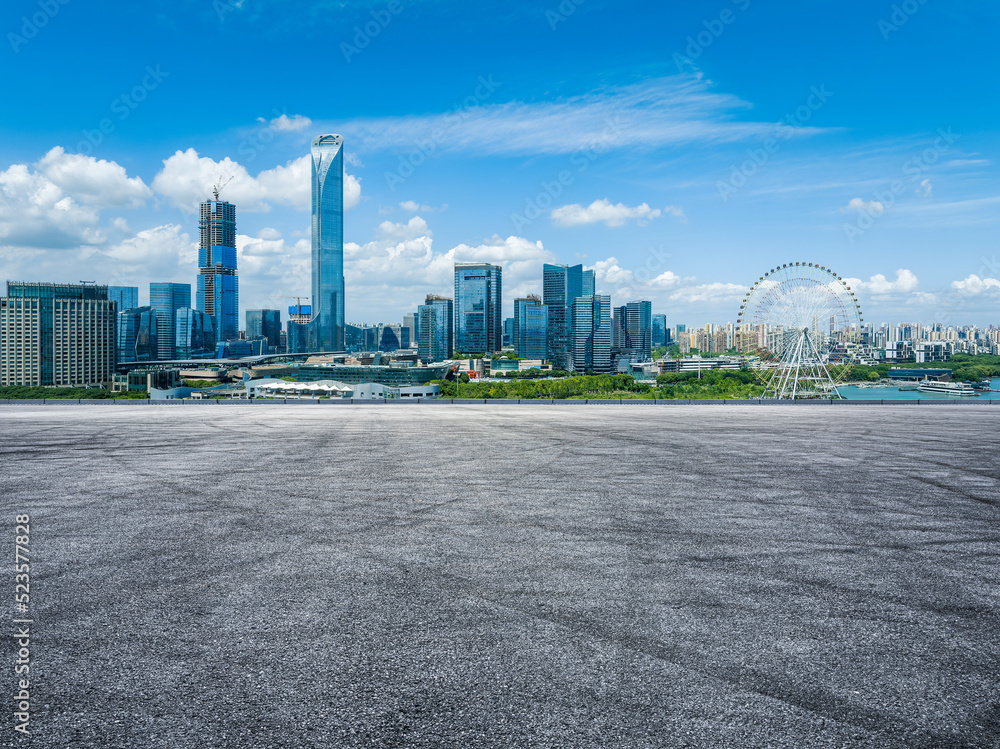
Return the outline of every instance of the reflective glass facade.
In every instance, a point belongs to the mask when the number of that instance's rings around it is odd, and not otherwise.
[[[309,351],[344,351],[344,326],[345,322],[343,256],[343,142],[341,135],[320,135],[312,141],[312,298],[313,317],[310,323]]]
[[[614,309],[613,318],[613,336],[612,345],[616,352],[627,357],[634,362],[642,362],[647,361],[651,358],[652,338],[652,325],[651,302],[647,301],[636,301]]]
[[[666,315],[660,314],[652,315],[652,346],[657,347],[666,345],[669,340],[669,336],[666,325]]]
[[[157,323],[156,312],[151,306],[128,309],[118,314],[118,362],[123,363],[149,361],[155,361],[158,357]]]
[[[549,320],[548,329],[548,358],[556,365],[566,369],[572,369],[571,333],[573,301],[579,297],[592,296],[595,292],[595,278],[593,270],[584,270],[582,265],[570,266],[546,264],[543,267],[543,303],[548,309]]]
[[[455,264],[455,295],[454,299],[455,327],[455,348],[464,353],[489,353],[501,350],[503,331],[502,304],[502,267],[489,264],[463,264]]]
[[[7,283],[7,297],[0,299],[0,385],[84,385],[110,382],[117,357],[116,345],[117,321],[114,304],[108,300],[108,287],[85,284]]]
[[[139,307],[138,296],[138,287],[124,286],[108,286],[108,299],[115,302],[117,306],[117,311],[120,312]]]
[[[187,359],[214,355],[216,346],[216,335],[214,329],[214,318],[206,312],[187,307],[176,310],[176,320],[175,359]]]
[[[175,358],[176,334],[176,314],[178,309],[191,306],[191,288],[190,284],[166,283],[150,283],[150,305],[156,312],[157,322],[158,360],[170,360]]]
[[[439,362],[451,358],[454,352],[454,337],[452,324],[453,314],[453,299],[434,295],[428,295],[425,304],[420,306],[418,310],[419,334],[418,357],[423,363]]]
[[[267,348],[272,349],[271,353],[276,353],[280,344],[281,324],[281,315],[280,310],[266,310],[246,310],[246,335],[247,339],[263,337],[267,340]]]
[[[548,308],[541,303],[541,298],[537,296],[528,297],[515,299],[514,306],[515,315],[512,321],[513,333],[513,344],[519,358],[546,359],[548,355]]]
[[[581,373],[590,370],[600,373],[611,372],[612,327],[611,310],[611,297],[604,295],[591,295],[576,298],[572,305],[571,368]]]

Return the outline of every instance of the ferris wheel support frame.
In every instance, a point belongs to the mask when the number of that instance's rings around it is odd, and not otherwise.
[[[757,355],[759,361],[753,368],[764,387],[763,398],[786,399],[825,397],[843,398],[839,386],[850,366],[850,360],[830,360],[838,347],[850,342],[860,330],[864,320],[857,298],[845,280],[826,267],[815,263],[795,262],[773,268],[752,285],[743,301],[738,318],[741,329],[745,320],[753,326],[752,342],[745,352]],[[830,320],[829,337],[822,333],[818,320]],[[820,297],[807,295],[813,291],[826,293],[826,302]],[[758,290],[764,295],[760,298],[754,297]],[[781,311],[777,317],[773,314],[776,309]]]

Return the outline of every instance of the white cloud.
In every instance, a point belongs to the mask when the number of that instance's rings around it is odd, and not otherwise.
[[[285,113],[278,117],[274,118],[269,121],[262,117],[258,117],[258,122],[268,124],[273,130],[288,132],[297,132],[308,128],[313,124],[310,118],[297,114],[290,118]]]
[[[951,288],[960,294],[966,296],[977,296],[986,292],[991,292],[1000,289],[1000,280],[989,278],[982,279],[975,274],[971,274],[963,280],[951,282]]]
[[[621,203],[614,205],[607,199],[596,200],[586,208],[579,204],[563,206],[552,211],[551,218],[557,226],[568,227],[584,225],[602,222],[611,227],[623,226],[629,219],[637,219],[640,225],[645,225],[649,220],[661,217],[665,211],[651,208],[646,202],[632,208]],[[679,208],[669,205],[665,210],[675,216],[684,217],[683,211]]]
[[[652,147],[690,143],[696,141],[716,144],[774,135],[775,123],[738,121],[733,113],[747,111],[750,105],[736,97],[712,92],[712,82],[687,73],[620,87],[609,87],[559,101],[526,103],[516,101],[497,103],[499,83],[488,80],[469,91],[470,96],[451,111],[430,115],[360,119],[335,124],[361,150],[415,151],[421,142],[432,142],[438,150],[486,153],[530,153],[569,154],[586,148],[599,152],[638,145]],[[802,127],[789,129],[796,138],[824,132],[817,128]]]
[[[129,178],[125,169],[117,163],[78,154],[67,154],[61,146],[53,147],[37,164],[38,171],[65,192],[81,202],[102,207],[121,207],[134,208],[141,207],[153,193],[138,176]]]
[[[921,181],[919,186],[916,191],[919,196],[924,197],[933,197],[933,187],[930,179],[926,178]]]
[[[858,197],[850,200],[847,206],[841,209],[843,211],[848,211],[852,210],[872,216],[876,216],[881,215],[884,211],[884,206],[881,202],[873,200],[865,202],[862,198]]]
[[[430,212],[443,211],[449,208],[447,204],[437,207],[419,203],[416,201],[408,200],[399,203],[399,207],[405,211],[414,213],[419,212]],[[384,212],[380,208],[380,212]],[[391,211],[391,208],[386,210]]]
[[[156,281],[193,282],[197,263],[197,242],[193,241],[180,225],[168,224],[141,231],[129,238],[100,252],[99,257],[105,261],[106,272],[112,279],[112,283],[121,278],[127,279],[141,277]]]
[[[604,284],[609,286],[630,285],[635,283],[634,275],[631,270],[621,268],[617,257],[611,257],[603,260],[595,262],[593,268],[598,285]]]
[[[404,224],[385,221],[380,224],[377,229],[377,234],[380,240],[404,241],[410,239],[423,235],[432,236],[432,232],[423,218],[416,216]]]
[[[660,288],[671,288],[681,283],[681,277],[671,271],[667,271],[652,279],[649,283],[652,286]]]
[[[510,307],[515,296],[540,292],[542,263],[556,262],[555,256],[544,249],[541,243],[514,236],[505,238],[494,236],[477,245],[461,244],[445,252],[435,252],[431,229],[423,218],[416,216],[404,223],[383,222],[377,229],[373,240],[364,244],[345,243],[345,281],[349,290],[347,299],[348,317],[353,320],[394,321],[423,302],[425,296],[430,293],[453,295],[455,262],[488,262],[503,265],[504,310]]]
[[[0,174],[0,246],[15,246],[31,248],[58,249],[98,244],[106,240],[106,232],[99,227],[99,209],[93,205],[81,205],[45,176],[22,164],[14,164]]]
[[[844,282],[854,291],[863,291],[875,295],[906,294],[913,292],[917,289],[919,282],[916,276],[909,269],[897,269],[895,280],[890,281],[882,274],[872,275],[868,281],[855,278],[844,278]]]
[[[264,171],[254,178],[244,166],[227,157],[221,161],[199,156],[192,147],[185,151],[178,151],[164,161],[164,166],[152,182],[153,189],[168,199],[172,205],[186,211],[195,212],[201,202],[210,197],[213,184],[217,184],[221,174],[224,187],[221,197],[237,205],[238,210],[246,212],[269,212],[273,204],[281,204],[305,211],[311,208],[311,156],[307,154],[286,163]],[[345,210],[353,209],[361,200],[361,187],[358,178],[344,172],[344,198]]]
[[[293,242],[284,239],[280,231],[272,228],[264,228],[257,232],[257,236],[237,235],[238,266],[240,270],[240,294],[244,308],[260,308],[285,309],[294,302],[293,296],[297,295],[307,297],[311,296],[311,239],[300,238]]]
[[[0,174],[0,245],[23,248],[63,249],[102,244],[113,232],[127,231],[127,225],[121,217],[112,217],[107,226],[101,227],[101,212],[108,208],[140,208],[152,193],[139,177],[128,177],[125,169],[117,163],[77,154],[69,154],[61,147],[55,147],[34,165],[13,164]]]
[[[717,282],[682,288],[670,295],[670,299],[676,302],[695,303],[699,302],[718,303],[728,302],[737,303],[746,292],[746,287],[738,284]],[[733,317],[736,310],[734,308]]]

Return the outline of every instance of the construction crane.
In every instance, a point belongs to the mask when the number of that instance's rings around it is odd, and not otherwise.
[[[222,181],[223,177],[224,176],[220,175],[217,183],[212,187],[214,196],[216,203],[219,199],[219,195],[223,188],[233,181],[234,177],[235,176],[231,176],[224,184]]]

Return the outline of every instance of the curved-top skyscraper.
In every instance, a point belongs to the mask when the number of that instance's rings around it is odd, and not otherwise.
[[[343,259],[343,138],[339,135],[319,135],[312,142],[312,307],[313,317],[309,324],[310,351],[340,351],[344,349],[344,321],[345,317]]]

